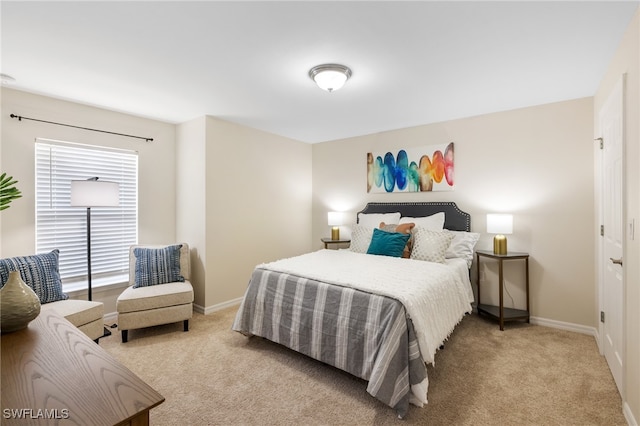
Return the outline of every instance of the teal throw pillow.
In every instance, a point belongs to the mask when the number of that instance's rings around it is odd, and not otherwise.
[[[135,262],[135,279],[134,288],[177,282],[185,282],[184,278],[181,274],[180,263],[180,250],[183,245],[174,245],[161,248],[134,248]]]
[[[410,234],[391,232],[387,232],[377,228],[373,230],[373,234],[371,242],[367,251],[367,254],[381,255],[395,257],[401,257],[408,241],[411,236]]]
[[[0,259],[0,287],[3,287],[7,280],[11,271],[19,271],[22,279],[36,294],[42,304],[68,299],[68,295],[63,292],[61,278],[59,272],[59,250],[55,249],[49,253]]]

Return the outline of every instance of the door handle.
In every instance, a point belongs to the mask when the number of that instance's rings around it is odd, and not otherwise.
[[[617,264],[621,266],[623,265],[623,263],[622,258],[617,259],[611,258],[610,259],[613,264]]]

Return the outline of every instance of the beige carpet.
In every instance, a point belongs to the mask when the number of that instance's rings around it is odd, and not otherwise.
[[[364,381],[260,338],[248,338],[230,330],[237,306],[206,316],[195,314],[188,333],[182,332],[182,323],[130,331],[128,343],[122,344],[118,331],[99,342],[103,347],[162,394],[167,400],[151,411],[151,424],[156,425],[370,425],[380,424],[461,425],[625,425],[620,398],[605,361],[599,354],[593,337],[549,328],[511,322],[502,333],[495,322],[473,315],[467,316],[454,331],[445,348],[436,355],[435,368],[429,367],[429,404],[423,408],[411,407],[406,419],[398,421],[393,410],[367,394]]]

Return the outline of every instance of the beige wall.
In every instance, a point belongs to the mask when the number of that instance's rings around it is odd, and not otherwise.
[[[146,243],[162,243],[175,241],[175,129],[174,125],[14,90],[2,87],[2,100],[0,169],[18,180],[23,197],[13,202],[11,207],[1,212],[0,235],[0,256],[7,257],[35,253],[35,199],[34,142],[36,138],[43,138],[139,151],[139,241]],[[154,138],[150,144],[142,140],[25,120],[20,121],[8,117],[12,114],[79,126]],[[104,292],[94,289],[94,300],[105,301],[105,312],[115,312],[115,299],[119,290]],[[82,299],[87,295],[73,295]]]
[[[206,180],[202,177],[206,176],[206,159],[204,155],[206,144],[206,118],[202,117],[177,126],[176,169],[176,239],[190,244],[191,256],[191,281],[194,288],[194,300],[197,305],[205,306],[205,282],[206,272],[204,267],[207,254],[206,239],[207,222],[205,205],[206,201]]]
[[[183,191],[185,197],[205,195],[198,201],[186,201],[188,208],[178,216],[178,234],[190,236],[200,242],[193,246],[199,253],[197,268],[202,268],[206,277],[204,286],[198,290],[196,304],[206,312],[238,299],[243,295],[255,264],[308,252],[311,246],[311,145],[238,125],[211,117],[179,126],[178,156],[185,165],[194,164],[195,190],[186,179],[177,185],[179,194]]]
[[[624,391],[625,413],[628,419],[632,416],[637,425],[640,420],[640,261],[640,169],[640,9],[628,28],[620,45],[594,98],[594,137],[600,136],[600,132],[597,114],[617,81],[626,73],[625,108],[625,182],[625,191],[626,205],[623,219],[626,226],[635,220],[635,238],[631,239],[627,232],[624,249],[625,299],[623,332],[626,347],[625,352]],[[594,259],[597,265],[599,259]]]
[[[350,211],[354,223],[355,213],[371,201],[455,201],[461,209],[472,214],[472,231],[483,233],[476,248],[490,249],[493,240],[485,233],[487,212],[506,212],[514,214],[514,233],[508,237],[509,250],[530,252],[531,310],[533,316],[596,328],[593,269],[587,266],[594,257],[593,231],[594,227],[593,202],[592,98],[521,109],[313,145],[313,240],[315,249],[320,247],[320,238],[329,235],[325,212],[335,209]],[[395,154],[399,148],[424,146],[455,142],[455,190],[451,192],[375,194],[370,196],[366,191],[366,153],[372,151],[390,151]],[[507,287],[517,307],[524,307],[523,264],[507,262],[505,266]],[[486,278],[482,281],[483,301],[496,301],[495,268],[486,267]],[[506,306],[513,306],[510,298],[506,296]]]
[[[0,224],[0,257],[30,254],[35,252],[34,141],[37,137],[134,150],[139,152],[139,239],[140,243],[159,244],[185,240],[192,248],[192,277],[197,305],[206,311],[242,297],[255,264],[307,252],[311,249],[311,145],[240,126],[211,117],[203,117],[178,125],[160,122],[24,92],[2,88],[2,142],[0,146],[0,168],[18,180],[24,196],[2,213]],[[10,113],[46,120],[154,138],[152,142],[23,120],[19,121],[9,118]],[[94,299],[105,303],[105,313],[115,312],[115,299],[123,289],[94,289]],[[84,292],[71,297],[85,298]]]

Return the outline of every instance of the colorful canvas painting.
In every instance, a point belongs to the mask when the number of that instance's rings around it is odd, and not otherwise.
[[[399,150],[395,155],[391,152],[381,153],[367,153],[367,192],[374,193],[409,192],[444,191],[454,190],[454,143]]]

